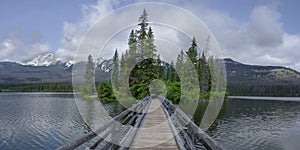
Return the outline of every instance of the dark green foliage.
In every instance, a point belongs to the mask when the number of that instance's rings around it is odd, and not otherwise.
[[[100,100],[107,101],[115,101],[116,99],[115,95],[113,93],[111,82],[106,82],[108,83],[102,82],[101,82],[98,88],[97,93]]]
[[[137,84],[132,84],[130,87],[131,94],[137,99],[139,100],[147,96],[150,96],[149,88],[148,87],[149,83],[135,83]]]
[[[141,99],[145,97],[150,95],[149,91],[149,87],[148,87],[152,80],[161,78],[159,76],[158,78],[159,72],[157,71],[157,67],[159,66],[155,66],[155,60],[153,59],[144,59],[144,60],[136,65],[135,66],[132,70],[135,72],[137,72],[137,77],[136,75],[135,80],[129,81],[130,90],[133,96],[137,99]],[[129,75],[132,76],[132,74]]]
[[[73,92],[73,88],[71,83],[38,83],[34,84],[32,83],[30,84],[23,84],[5,85],[0,85],[0,91],[3,92]]]
[[[166,96],[168,99],[173,101],[173,103],[178,104],[180,100],[181,96],[181,86],[180,82],[168,82],[166,83],[167,89],[167,94]]]
[[[249,82],[251,83],[239,83],[241,84],[235,83],[228,83],[227,86],[229,93],[229,95],[240,96],[271,96],[290,97],[288,96],[295,97],[299,97],[300,95],[300,85],[286,84],[278,84],[278,85],[262,83],[253,83]]]
[[[196,39],[197,38],[193,37],[191,46],[186,53],[187,53],[187,55],[191,61],[192,63],[196,65],[197,61],[198,52],[197,51],[197,44]]]

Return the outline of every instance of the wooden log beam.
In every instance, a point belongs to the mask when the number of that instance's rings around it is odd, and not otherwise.
[[[100,133],[107,129],[108,129],[109,125],[110,127],[114,121],[118,121],[126,115],[134,110],[145,101],[150,98],[146,97],[138,103],[133,105],[133,106],[126,110],[122,112],[118,115],[113,118],[105,123],[94,132],[92,132],[84,136],[79,139],[72,142],[57,149],[60,150],[72,150],[76,148],[86,142],[97,136]]]

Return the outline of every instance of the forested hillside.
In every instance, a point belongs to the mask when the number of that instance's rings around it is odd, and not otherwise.
[[[300,73],[288,68],[277,66],[266,66],[248,65],[237,62],[230,59],[224,59],[227,73],[227,89],[230,95],[251,96],[300,96]]]

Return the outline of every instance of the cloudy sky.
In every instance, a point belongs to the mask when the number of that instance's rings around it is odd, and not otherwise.
[[[183,8],[187,10],[204,22],[214,35],[221,47],[224,57],[229,57],[241,62],[250,64],[269,65],[279,65],[293,68],[300,71],[300,20],[296,18],[300,15],[300,10],[296,7],[300,6],[300,2],[291,0],[228,0],[224,1],[220,0],[163,0],[159,2],[172,4]],[[66,59],[72,59],[76,49],[82,38],[91,26],[95,24],[99,19],[116,9],[132,4],[142,2],[150,2],[152,1],[136,0],[64,0],[58,2],[42,0],[32,0],[28,1],[14,0],[0,2],[0,61],[14,61],[23,62],[43,53],[52,52],[57,56]]]

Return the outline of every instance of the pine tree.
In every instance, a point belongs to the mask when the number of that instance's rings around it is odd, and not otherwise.
[[[81,94],[84,97],[82,98],[87,98],[95,93],[95,90],[93,85],[94,81],[94,66],[93,59],[91,55],[88,56],[88,61],[86,65],[85,78],[85,83],[83,85],[79,86],[79,90]]]
[[[174,66],[175,66],[173,61],[171,61],[171,64],[167,66],[166,76],[165,79],[170,82],[179,82],[179,78],[177,74],[175,68],[174,70]]]
[[[191,76],[193,77],[189,80],[197,79],[199,83],[199,76],[197,68],[198,69],[197,59],[198,55],[197,46],[196,38],[194,36],[192,40],[191,47],[188,49],[187,54],[187,55],[190,61],[186,61],[186,65],[188,66],[184,67],[187,69],[187,75]],[[189,82],[194,82],[194,83],[197,81],[191,81]]]
[[[128,49],[130,57],[129,60],[129,62],[128,62],[131,66],[135,64],[136,64],[138,55],[137,54],[137,34],[133,29],[130,34],[128,42],[129,50]]]
[[[148,58],[146,54],[147,54],[147,39],[148,23],[148,14],[145,9],[144,10],[138,21],[141,23],[138,24],[140,28],[141,29],[137,30],[138,44],[138,51],[140,55],[138,56],[140,57],[139,60],[142,61],[144,59]]]
[[[173,82],[179,82],[179,77],[174,67],[175,67],[175,65],[173,61],[171,61],[170,72],[170,81]]]
[[[156,79],[157,77],[157,79],[165,77],[164,76],[164,69],[162,65],[162,62],[160,58],[160,56],[158,53],[157,58],[156,64],[157,72],[156,70],[157,74]]]
[[[120,64],[120,79],[119,80],[121,81],[119,81],[121,85],[121,86],[125,86],[126,84],[126,73],[127,75],[126,61],[125,57],[122,53]]]
[[[203,51],[202,56],[199,61],[200,62],[201,70],[201,77],[200,86],[200,90],[203,95],[207,94],[209,90],[208,75],[209,70],[205,53]]]
[[[193,37],[191,47],[188,49],[187,54],[189,58],[193,64],[196,64],[198,54],[197,49],[197,44],[196,39],[197,38]]]
[[[115,88],[118,88],[119,86],[119,59],[118,52],[116,49],[113,57],[113,66],[112,70],[111,81]]]
[[[116,95],[120,101],[121,100],[129,101],[129,94],[131,93],[128,93],[129,89],[128,90],[129,84],[129,79],[128,81],[129,74],[127,62],[129,60],[125,57],[128,57],[129,55],[127,51],[125,54],[122,54],[120,64],[120,70],[119,85],[120,85],[118,89],[118,93],[117,91]]]
[[[131,82],[135,80],[136,80],[137,74],[139,74],[135,71],[137,70],[132,70],[130,69],[133,69],[130,67],[132,67],[137,64],[137,63],[139,60],[139,55],[137,49],[138,51],[137,46],[138,46],[137,31],[132,30],[130,33],[128,42],[129,50],[128,48],[129,53],[128,51],[129,58],[127,58],[127,64],[129,68],[127,69],[131,70],[129,79],[129,82]]]
[[[145,49],[144,52],[144,56],[146,56],[146,58],[158,59],[157,58],[156,52],[157,53],[156,47],[154,43],[154,34],[151,27],[149,27],[149,31],[148,29],[146,44],[147,44]]]
[[[93,83],[94,75],[94,66],[93,59],[91,55],[88,56],[88,61],[86,66],[85,81],[85,82],[89,84],[92,83]]]
[[[145,9],[144,10],[138,21],[141,23],[137,24],[140,26],[140,30],[138,31],[139,37],[138,35],[139,40],[145,40],[147,35],[148,19],[148,14]]]
[[[129,76],[130,82],[130,89],[132,93],[136,98],[140,99],[144,97],[145,96],[149,95],[149,91],[148,86],[153,79],[161,78],[163,70],[162,69],[161,65],[161,61],[157,53],[156,47],[154,43],[154,35],[153,31],[151,27],[148,27],[148,15],[145,9],[139,19],[139,30],[137,30],[135,37],[137,37],[136,43],[137,53],[137,63],[131,71]],[[130,35],[130,40],[129,38],[130,44],[133,40],[133,31]]]
[[[167,65],[166,68],[165,80],[169,81],[170,83],[171,81],[171,65]]]

